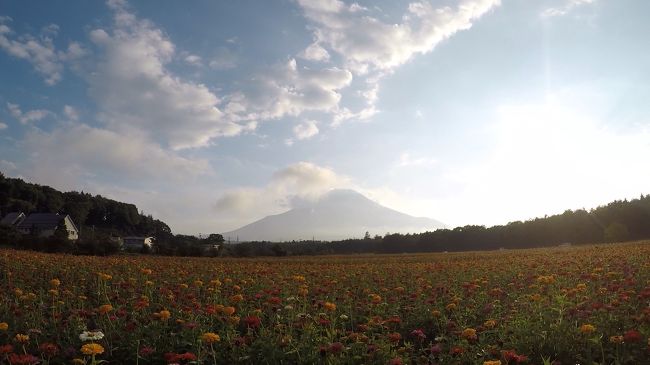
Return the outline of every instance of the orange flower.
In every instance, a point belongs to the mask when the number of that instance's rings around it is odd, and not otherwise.
[[[336,304],[329,302],[325,302],[323,305],[324,308],[329,311],[335,311],[336,309]]]
[[[202,334],[200,338],[202,342],[207,343],[205,344],[210,344],[221,341],[220,340],[220,336],[214,333],[210,332],[205,332],[207,333]]]
[[[231,302],[236,303],[241,302],[243,300],[243,296],[241,294],[237,294],[232,296],[231,295],[230,300]]]
[[[105,305],[101,305],[98,309],[98,311],[101,315],[106,314],[112,311],[113,309],[112,305],[108,304],[103,304]]]
[[[380,296],[376,294],[370,294],[370,298],[372,303],[375,304],[377,304],[381,303],[382,300],[381,296]]]
[[[26,343],[30,340],[29,335],[21,334],[16,334],[15,337],[16,342],[22,343]]]
[[[461,334],[461,337],[468,340],[473,340],[477,339],[477,333],[475,329],[471,328],[467,328],[463,330]]]
[[[596,328],[596,327],[590,324],[583,324],[579,329],[581,333],[588,334],[595,332]]]
[[[484,327],[489,328],[494,328],[496,325],[496,321],[494,320],[488,320],[484,323]]]
[[[5,322],[0,322],[0,331],[7,331],[9,327],[9,325]]]
[[[161,310],[160,312],[156,313],[153,315],[161,320],[167,320],[171,317],[171,313],[167,310]]]
[[[617,336],[612,336],[609,338],[609,342],[612,343],[616,344],[620,344],[624,341],[624,337],[619,335]]]
[[[483,365],[500,365],[502,364],[500,360],[491,360],[489,361],[485,361],[484,360]]]
[[[61,283],[59,279],[55,278],[51,280],[50,281],[50,285],[54,288],[59,287]]]
[[[100,345],[95,343],[88,343],[90,344],[86,344],[81,347],[81,352],[86,355],[93,356],[98,354],[102,354],[104,352],[104,348]]]
[[[229,316],[233,315],[234,314],[236,310],[235,307],[229,306],[225,307],[224,306],[222,310],[223,312],[223,313]]]

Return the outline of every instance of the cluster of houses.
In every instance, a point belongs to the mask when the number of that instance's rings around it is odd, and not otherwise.
[[[0,225],[13,226],[23,235],[33,235],[46,238],[53,236],[58,226],[63,222],[65,228],[67,232],[69,240],[75,241],[79,239],[79,230],[70,216],[56,213],[33,213],[26,215],[21,212],[11,212],[4,216],[0,221]],[[148,237],[131,236],[127,237],[114,237],[113,239],[120,244],[121,248],[126,251],[141,251],[145,246],[151,249],[153,244],[154,237]]]

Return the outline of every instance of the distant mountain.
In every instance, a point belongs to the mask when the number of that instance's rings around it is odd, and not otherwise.
[[[234,241],[238,238],[240,242],[244,241],[280,241],[303,240],[336,240],[350,238],[361,238],[367,230],[371,235],[390,233],[416,233],[445,227],[443,223],[432,219],[411,216],[383,206],[352,190],[332,190],[313,203],[308,203],[281,214],[268,216],[264,218],[233,231],[222,233],[225,238]]]

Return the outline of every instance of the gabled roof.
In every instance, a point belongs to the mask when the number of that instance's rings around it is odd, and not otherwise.
[[[42,230],[56,229],[57,226],[61,220],[65,219],[66,215],[61,215],[53,213],[32,213],[18,225],[18,229],[32,229],[33,227]],[[77,229],[73,221],[73,226]]]
[[[20,220],[24,218],[24,214],[21,212],[9,212],[1,221],[0,219],[0,224],[11,225],[15,225],[15,224],[20,222]]]

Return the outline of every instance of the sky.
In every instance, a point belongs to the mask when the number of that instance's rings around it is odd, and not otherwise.
[[[175,233],[200,234],[229,231],[268,215],[288,210],[298,201],[315,199],[332,188],[354,189],[384,205],[411,215],[435,218],[452,227],[470,224],[495,225],[628,199],[650,193],[650,49],[648,45],[650,2],[643,0],[456,0],[388,1],[290,0],[96,1],[74,0],[4,0],[0,6],[0,172],[59,189],[82,191],[136,204],[143,211],[168,223]]]

